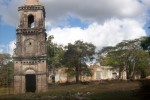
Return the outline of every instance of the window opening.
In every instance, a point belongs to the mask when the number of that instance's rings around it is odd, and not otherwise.
[[[30,28],[34,28],[34,22],[35,24],[34,20],[34,16],[33,15],[29,15],[28,18],[28,27]]]

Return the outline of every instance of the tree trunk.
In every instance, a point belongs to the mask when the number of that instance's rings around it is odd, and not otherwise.
[[[119,79],[122,79],[122,75],[123,69],[122,65],[119,69]]]
[[[77,65],[76,70],[76,83],[79,83],[79,67]]]
[[[124,65],[123,64],[121,68],[120,66],[119,73],[119,79],[123,80],[124,79],[124,75],[123,72],[127,70],[126,69]]]
[[[133,79],[134,77],[135,68],[135,64],[134,62],[133,69],[131,72],[130,78]]]

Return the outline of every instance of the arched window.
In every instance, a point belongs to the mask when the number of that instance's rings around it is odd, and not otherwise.
[[[33,15],[29,15],[28,18],[28,27],[30,28],[34,28],[34,16]]]

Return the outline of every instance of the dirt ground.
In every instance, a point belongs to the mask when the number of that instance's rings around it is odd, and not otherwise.
[[[45,93],[30,93],[15,95],[10,95],[2,96],[1,95],[0,100],[36,100],[34,99],[39,100],[140,100],[140,95],[139,97],[138,92],[140,88],[141,83],[138,81],[98,81],[96,82],[86,82],[78,84],[73,83],[65,84],[55,84],[49,85],[49,91]]]

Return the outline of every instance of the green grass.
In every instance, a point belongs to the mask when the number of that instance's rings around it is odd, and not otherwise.
[[[81,97],[85,97],[90,99],[91,100],[140,100],[139,97],[140,96],[137,96],[138,91],[140,87],[139,82],[107,82],[103,83],[95,82],[91,82],[91,83],[84,85],[86,84],[77,84],[67,85],[63,84],[59,85],[52,85],[49,87],[49,91],[45,93],[37,93],[35,94],[31,93],[19,95],[10,95],[2,96],[1,95],[0,100],[32,100],[36,99],[41,100],[77,100],[76,97],[78,95]],[[65,99],[67,96],[67,98],[69,97],[71,99]]]
[[[7,93],[7,89],[2,87],[0,89],[0,95],[3,95]]]
[[[139,97],[136,96],[136,92],[138,91],[116,91],[112,92],[108,92],[97,94],[96,94],[89,96],[93,99],[91,100],[140,100]]]
[[[12,94],[13,93],[13,89],[11,88],[0,87],[0,96],[3,95]]]

